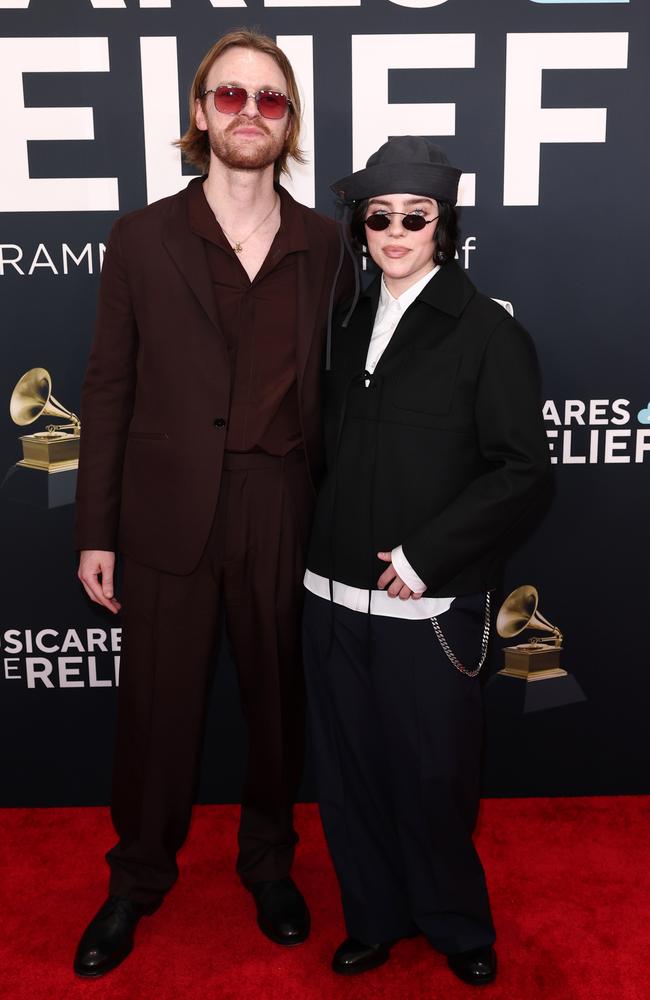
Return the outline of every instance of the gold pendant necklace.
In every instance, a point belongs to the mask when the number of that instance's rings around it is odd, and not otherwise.
[[[222,224],[220,223],[223,232],[231,245],[232,250],[237,254],[241,254],[244,248],[244,243],[246,243],[254,233],[258,231],[261,227],[270,217],[277,206],[279,200],[276,194],[276,199],[267,215],[263,218],[247,236],[240,240],[234,240],[227,232]]]

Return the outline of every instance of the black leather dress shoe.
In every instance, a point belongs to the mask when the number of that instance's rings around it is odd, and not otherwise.
[[[99,977],[115,968],[126,958],[133,948],[135,927],[145,912],[145,908],[129,899],[117,896],[110,896],[94,917],[83,934],[75,955],[73,968],[76,975],[84,977]]]
[[[264,934],[275,943],[287,946],[297,945],[307,939],[310,929],[310,914],[303,897],[291,878],[286,877],[278,880],[256,882],[248,886],[255,900],[257,909],[257,923]]]
[[[495,950],[491,947],[484,947],[447,956],[448,966],[456,976],[466,983],[473,985],[485,985],[495,980],[497,969],[497,960]]]
[[[348,938],[337,948],[332,961],[332,969],[336,972],[343,975],[353,975],[371,970],[385,963],[390,955],[390,947],[386,944],[367,945],[353,938]]]

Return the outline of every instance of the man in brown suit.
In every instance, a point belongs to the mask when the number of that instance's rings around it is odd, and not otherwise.
[[[116,614],[122,608],[124,632],[111,814],[120,840],[107,856],[111,872],[109,897],[83,934],[73,966],[81,976],[99,976],[118,965],[131,951],[137,920],[155,910],[177,877],[176,854],[187,834],[195,785],[210,666],[222,612],[231,641],[250,738],[239,834],[238,873],[256,901],[259,928],[277,944],[297,944],[309,935],[309,912],[289,873],[296,841],[291,812],[301,774],[303,747],[303,685],[299,629],[306,538],[321,461],[318,388],[321,351],[339,252],[335,223],[296,203],[277,182],[289,158],[303,159],[298,146],[301,106],[291,65],[271,39],[243,30],[222,37],[207,53],[196,74],[190,98],[191,127],[179,143],[187,159],[205,172],[183,191],[117,221],[110,236],[102,276],[98,320],[83,393],[83,433],[78,485],[76,543],[81,552],[79,576],[90,598]],[[114,594],[115,551],[123,557],[123,607]]]

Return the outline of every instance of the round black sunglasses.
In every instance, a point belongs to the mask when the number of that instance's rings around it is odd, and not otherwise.
[[[390,216],[395,215],[402,215],[402,226],[409,231],[419,231],[437,219],[437,216],[427,221],[422,215],[414,213],[390,212],[382,212],[369,215],[364,221],[366,226],[374,231],[382,231],[388,229],[390,225]]]

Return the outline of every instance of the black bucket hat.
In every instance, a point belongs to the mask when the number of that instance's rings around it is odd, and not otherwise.
[[[354,263],[355,287],[352,302],[341,324],[346,327],[358,300],[360,291],[359,269],[348,231],[348,226],[355,202],[381,195],[404,193],[427,197],[456,205],[461,170],[452,166],[442,149],[424,137],[402,136],[390,139],[369,157],[365,168],[335,182],[330,188],[338,198],[337,215],[341,245],[338,266],[330,294],[328,316],[326,346],[326,370],[331,369],[331,332],[336,284],[342,268],[346,248]]]
[[[385,194],[406,193],[424,196],[456,204],[461,170],[452,166],[442,149],[426,138],[411,136],[392,137],[369,157],[365,168],[337,181],[330,187],[342,202],[349,205],[361,200]]]

